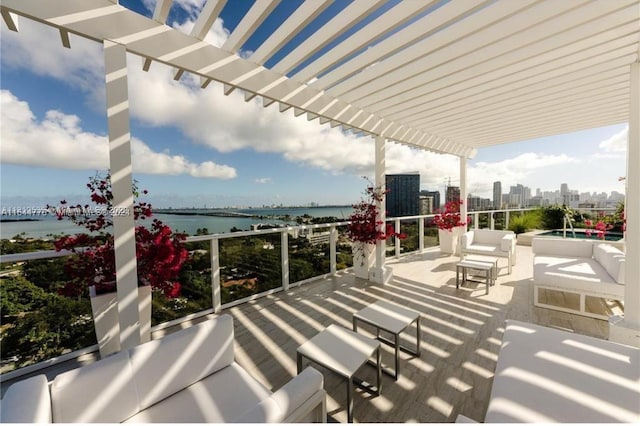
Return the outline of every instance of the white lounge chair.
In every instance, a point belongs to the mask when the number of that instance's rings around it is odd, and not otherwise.
[[[511,231],[507,231],[483,229],[476,229],[464,233],[461,238],[461,255],[473,254],[507,258],[508,262],[508,273],[511,274],[512,268],[516,261],[516,238],[515,233]]]

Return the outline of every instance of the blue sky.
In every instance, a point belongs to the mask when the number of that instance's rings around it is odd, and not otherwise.
[[[373,174],[373,139],[355,136],[287,113],[281,115],[275,105],[262,109],[260,98],[245,103],[241,92],[223,96],[221,84],[213,83],[206,89],[200,89],[196,78],[186,75],[177,83],[172,78],[173,69],[154,63],[148,73],[142,72],[140,57],[128,56],[134,177],[150,192],[150,201],[157,207],[205,206],[212,207],[276,204],[348,204],[356,201],[365,185],[360,176]],[[3,206],[38,206],[64,199],[83,201],[86,197],[84,186],[88,177],[107,166],[107,148],[102,49],[100,44],[71,36],[72,49],[62,48],[57,31],[21,18],[19,34],[1,27],[1,77],[0,201]],[[469,191],[490,198],[492,181],[501,180],[504,188],[520,183],[535,189],[556,190],[562,182],[579,191],[625,191],[617,177],[625,175],[626,124],[481,149],[469,165]],[[458,157],[428,153],[389,143],[387,150],[388,172],[420,171],[422,189],[442,190],[448,177],[458,184]],[[221,46],[251,2],[229,2],[206,39]],[[188,32],[204,0],[175,0],[168,24]],[[280,2],[274,19],[266,21],[243,47],[244,54],[258,47],[281,18],[291,13],[300,1]],[[120,2],[150,17],[154,0]],[[336,1],[318,20],[318,25],[349,3]],[[298,43],[310,34],[302,34],[283,48],[283,52]],[[276,56],[267,65],[278,62]]]

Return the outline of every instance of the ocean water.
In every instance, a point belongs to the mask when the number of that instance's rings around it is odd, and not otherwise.
[[[250,230],[252,224],[262,223],[277,224],[296,224],[295,217],[307,214],[313,217],[320,217],[333,216],[341,220],[345,219],[352,211],[351,206],[338,207],[255,209],[244,209],[234,210],[234,212],[258,216],[266,216],[265,218],[251,217],[227,217],[196,215],[180,215],[156,213],[152,217],[159,219],[176,231],[195,235],[198,228],[206,228],[211,233],[227,233],[234,227],[244,230]],[[0,238],[8,239],[20,234],[33,238],[46,238],[51,236],[64,234],[71,235],[84,232],[84,228],[77,227],[67,219],[59,221],[54,215],[20,216],[14,215],[3,215],[0,225]],[[293,220],[287,221],[274,219],[276,216],[290,215]],[[7,222],[6,219],[35,219],[29,221]],[[201,213],[207,210],[196,210]]]

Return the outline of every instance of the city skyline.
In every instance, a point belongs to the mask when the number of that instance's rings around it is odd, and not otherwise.
[[[173,80],[173,70],[155,62],[148,72],[142,71],[140,57],[128,55],[134,177],[150,192],[149,200],[158,208],[208,205],[212,207],[310,204],[347,205],[357,201],[366,185],[361,176],[373,177],[374,149],[373,140],[293,116],[293,110],[281,115],[276,105],[264,109],[257,99],[247,102],[238,90],[225,97],[220,84],[214,83],[201,90],[196,78],[185,74],[180,81]],[[4,205],[54,204],[62,199],[88,199],[83,187],[90,175],[107,167],[107,150],[102,49],[99,44],[70,34],[73,49],[63,48],[54,29],[22,19],[18,35],[1,26],[1,165],[0,202]],[[564,182],[587,191],[624,191],[624,183],[617,180],[624,175],[627,124],[618,125],[479,149],[475,158],[468,160],[468,193],[491,198],[493,181],[516,182],[532,187],[547,188]],[[421,189],[444,191],[446,183],[459,184],[458,157],[441,155],[389,143],[387,147],[387,174],[419,170]],[[203,1],[176,0],[168,24],[187,31],[194,25],[195,10],[202,8]],[[227,6],[205,39],[217,46],[225,42],[241,13]],[[126,0],[120,3],[150,16],[154,2]],[[255,49],[267,35],[259,32],[244,48]],[[284,3],[282,13],[296,6]]]

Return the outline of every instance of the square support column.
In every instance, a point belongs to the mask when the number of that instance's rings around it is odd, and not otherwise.
[[[376,242],[376,258],[375,267],[369,272],[370,280],[377,283],[385,284],[390,280],[392,273],[392,269],[385,266],[386,240]],[[386,178],[385,180],[386,166],[385,137],[381,136],[376,136],[375,141],[375,186],[385,191],[386,187]],[[376,220],[380,224],[376,225],[384,231],[386,228],[386,195],[383,194],[382,200],[377,203],[378,214]]]
[[[117,296],[121,349],[128,349],[141,343],[135,235],[135,225],[133,213],[132,173],[127,71],[126,48],[122,45],[106,40],[104,40],[104,49],[107,110],[110,170],[114,211],[127,213],[113,216]]]
[[[467,231],[467,227],[466,222],[468,206],[467,205],[467,158],[460,155],[459,159],[460,187],[460,201],[462,201],[460,208],[460,218],[465,224],[463,228],[463,233]],[[455,245],[462,258],[459,242]]]
[[[638,166],[640,162],[640,61],[631,65],[630,74],[630,99],[627,156],[625,213],[626,220],[625,247],[626,258],[625,267],[624,305],[624,318],[614,317],[610,319],[609,340],[632,345],[640,347],[640,262],[636,261],[640,258],[640,170]]]

